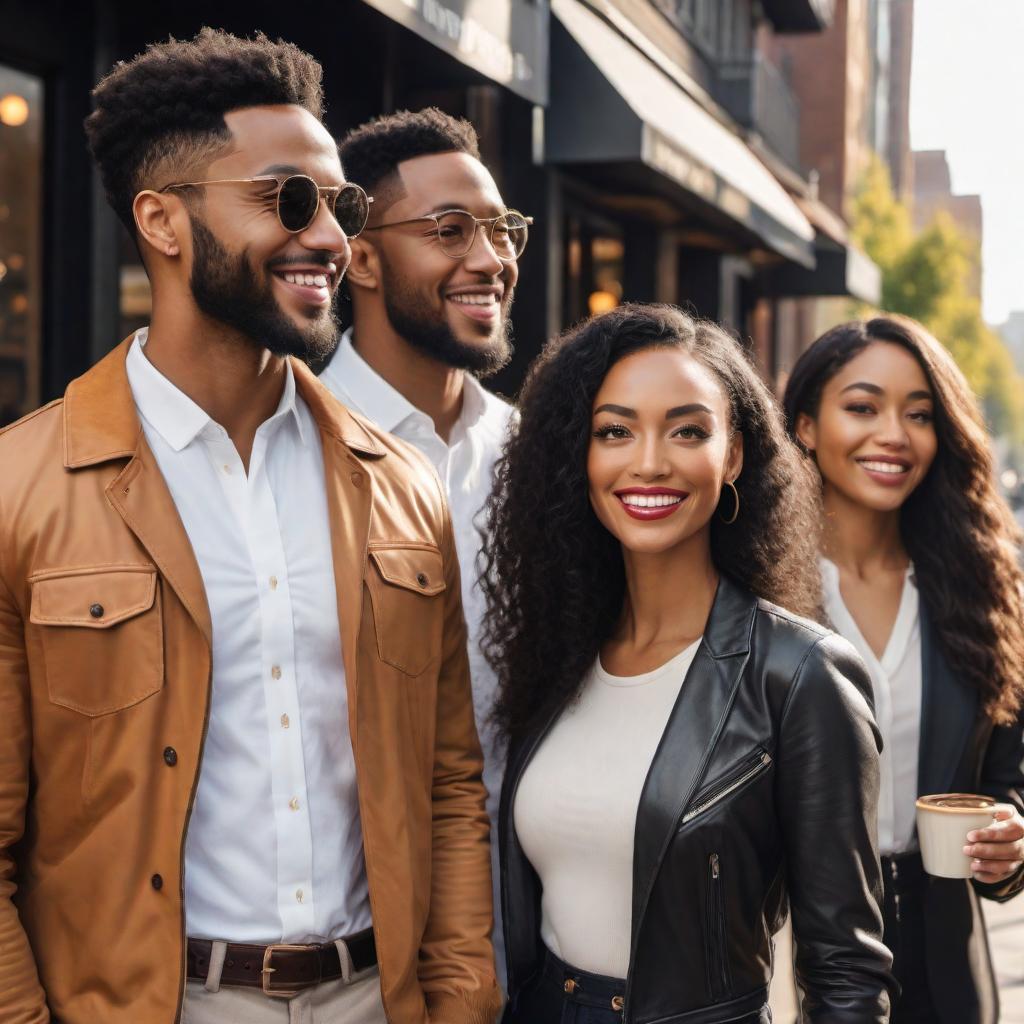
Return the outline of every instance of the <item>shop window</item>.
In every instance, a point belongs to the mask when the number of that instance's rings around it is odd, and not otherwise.
[[[565,280],[563,322],[569,324],[586,317],[615,308],[623,300],[623,283],[625,275],[625,248],[622,229],[617,225],[587,212],[568,214],[566,221]]]
[[[43,84],[40,78],[0,64],[0,426],[34,409],[40,402],[40,367],[42,311],[41,264],[42,232]]]

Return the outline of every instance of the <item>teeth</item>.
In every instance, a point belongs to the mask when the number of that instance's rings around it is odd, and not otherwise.
[[[868,470],[893,475],[909,472],[907,467],[897,464],[867,460],[859,460],[861,465]]]
[[[668,495],[657,495],[623,494],[620,498],[624,503],[631,506],[644,508],[665,507],[677,504],[681,502],[682,498],[678,496]]]
[[[307,286],[320,287],[327,287],[328,281],[327,275],[323,274],[316,274],[287,272],[283,274],[283,278],[289,283]]]
[[[482,306],[495,304],[498,300],[493,293],[479,294],[464,293],[464,294],[453,295],[449,296],[451,301],[462,304],[478,305]]]

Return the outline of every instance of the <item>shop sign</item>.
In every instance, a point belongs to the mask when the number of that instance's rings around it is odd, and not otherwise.
[[[535,103],[546,105],[548,98],[547,54],[548,50],[549,10],[547,0],[365,0],[373,7],[474,69]]]

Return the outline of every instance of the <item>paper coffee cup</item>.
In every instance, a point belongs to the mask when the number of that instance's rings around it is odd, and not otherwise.
[[[922,796],[916,802],[917,832],[924,868],[929,875],[947,878],[968,878],[972,877],[971,858],[963,852],[963,847],[968,844],[967,835],[970,831],[987,827],[993,823],[996,811],[1009,805],[997,803],[992,797],[975,794],[952,793]]]

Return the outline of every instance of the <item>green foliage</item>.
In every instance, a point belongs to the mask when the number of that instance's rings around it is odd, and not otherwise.
[[[975,242],[963,235],[949,216],[941,211],[923,230],[914,234],[908,208],[894,195],[886,166],[875,156],[862,177],[852,205],[851,234],[855,242],[871,257],[883,272],[882,307],[886,311],[904,314],[921,322],[949,348],[981,402],[991,430],[1024,448],[1024,379],[1018,373],[1003,341],[983,320],[980,302],[972,292],[971,281],[981,255]]]

